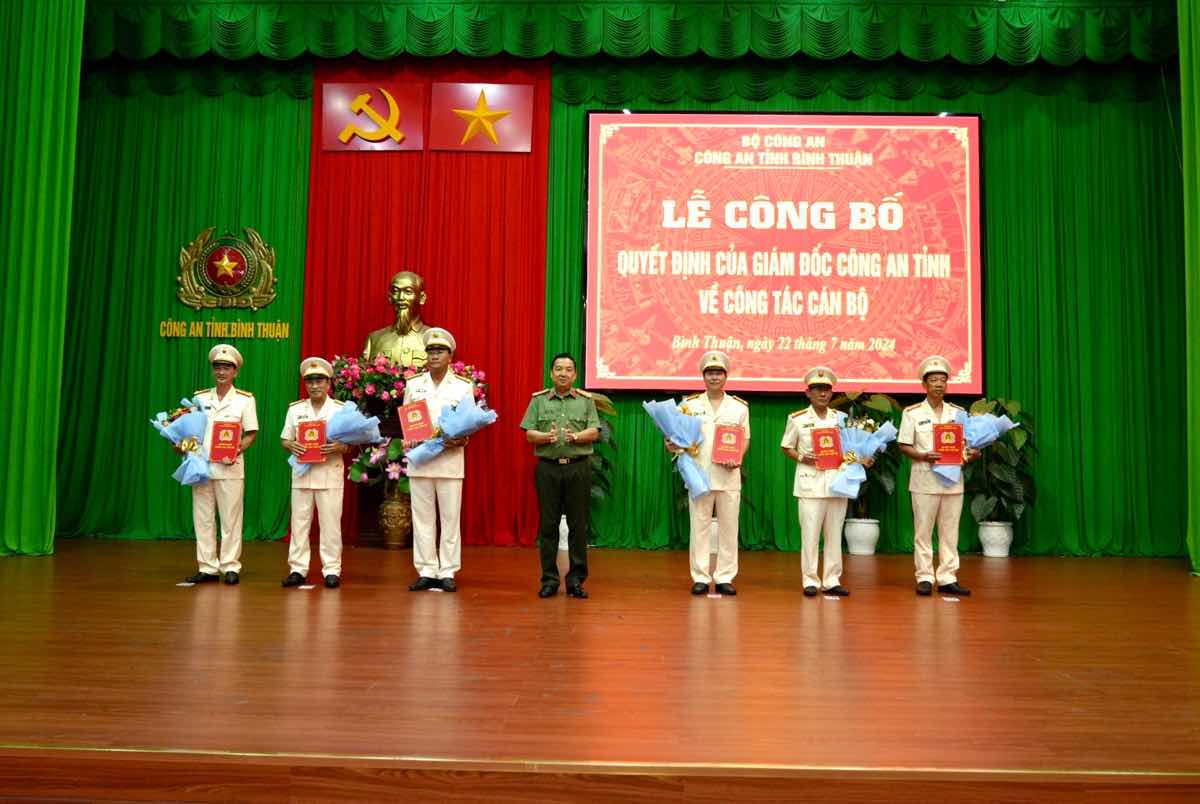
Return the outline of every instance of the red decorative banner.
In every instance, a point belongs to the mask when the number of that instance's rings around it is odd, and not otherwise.
[[[952,391],[975,394],[982,390],[979,137],[978,117],[603,113],[590,115],[588,278],[586,375],[588,387],[626,389],[689,389],[698,385],[698,360],[705,351],[718,348],[731,356],[730,390],[802,391],[804,371],[816,365],[829,366],[839,377],[838,389],[921,393],[917,367],[926,356],[940,353],[950,361]]]
[[[517,84],[451,83],[433,83],[432,90],[430,148],[436,150],[495,151],[502,152],[527,152],[531,150],[533,86]]]
[[[417,83],[386,82],[382,83],[327,83],[322,86],[322,150],[422,150],[424,146],[423,126],[424,118],[424,87]]]

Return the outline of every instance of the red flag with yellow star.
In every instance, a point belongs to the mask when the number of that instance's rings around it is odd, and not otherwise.
[[[436,150],[531,152],[533,86],[520,84],[444,83],[432,83],[432,94],[429,148]]]

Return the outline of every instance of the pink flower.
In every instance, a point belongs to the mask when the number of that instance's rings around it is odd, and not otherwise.
[[[352,366],[352,377],[356,380],[360,379],[361,375],[361,370],[356,366]]]
[[[474,377],[477,382],[482,382],[486,381],[486,376],[484,372],[480,371],[476,371]]]
[[[365,386],[364,390],[367,395],[374,395],[376,392],[376,387],[373,383],[369,383]]]
[[[397,462],[389,462],[386,468],[386,472],[389,479],[394,480],[398,480],[401,475],[401,465]]]
[[[396,381],[394,384],[395,391],[399,392],[403,391],[405,386],[404,382],[400,381]]]
[[[369,461],[370,465],[377,465],[379,461],[383,459],[385,452],[384,448],[375,448],[371,450]]]
[[[416,371],[411,368],[407,368],[404,372],[405,379],[409,379],[416,375]]]
[[[362,390],[355,388],[352,393],[353,397],[357,399],[361,399],[363,395]]]
[[[374,361],[374,366],[377,368],[383,368],[387,366],[388,360],[386,355],[381,354],[377,355]]]
[[[382,401],[388,401],[391,397],[387,391],[382,391],[379,396]]]

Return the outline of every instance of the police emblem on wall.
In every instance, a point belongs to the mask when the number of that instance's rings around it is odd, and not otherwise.
[[[266,244],[254,229],[246,227],[244,231],[247,239],[243,240],[229,233],[213,238],[214,227],[209,227],[185,247],[181,248],[178,298],[184,304],[196,310],[203,308],[246,308],[258,310],[275,300],[275,250]]]

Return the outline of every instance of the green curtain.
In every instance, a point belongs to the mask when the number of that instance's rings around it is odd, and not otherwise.
[[[0,3],[0,44],[0,131],[4,132],[0,153],[0,333],[5,348],[6,375],[13,399],[0,418],[0,554],[49,554],[54,548],[56,478],[53,457],[59,433],[59,400],[67,292],[72,190],[75,176],[75,147],[85,0],[48,0],[36,3]]]
[[[1200,348],[1195,345],[1200,342],[1200,157],[1200,62],[1200,14],[1190,0],[1179,0],[1179,41],[1182,111],[1182,153],[1184,226],[1186,247],[1184,256],[1186,325],[1187,341],[1194,345],[1186,356],[1187,450],[1190,471],[1186,491],[1189,502],[1187,534],[1193,571],[1200,575]]]
[[[246,359],[235,385],[255,393],[260,427],[258,441],[246,455],[245,538],[277,538],[287,531],[288,468],[277,439],[288,403],[297,398],[311,120],[311,103],[279,89],[256,96],[242,91],[263,64],[235,67],[214,85],[199,74],[212,66],[158,65],[153,87],[134,79],[120,66],[87,77],[80,106],[79,167],[73,240],[59,464],[59,525],[63,535],[114,535],[137,538],[191,537],[191,493],[169,478],[179,460],[148,422],[153,413],[176,406],[180,397],[212,384],[206,353],[217,341],[233,342]],[[209,225],[244,237],[243,226],[255,229],[276,252],[277,300],[260,310],[193,311],[176,298],[180,250]],[[288,339],[164,338],[159,334],[161,322],[285,322],[291,326]],[[312,82],[308,66],[298,65],[279,83],[289,87]],[[228,89],[222,94],[202,94],[196,86]]]
[[[551,140],[546,352],[582,351],[585,238],[586,112],[597,109],[858,112],[967,112],[983,117],[985,387],[990,395],[1019,399],[1037,418],[1039,502],[1017,526],[1014,553],[1036,554],[1179,556],[1185,552],[1187,459],[1181,450],[1168,450],[1152,461],[1128,460],[1129,444],[1152,444],[1160,406],[1145,390],[1182,384],[1186,357],[1181,259],[1183,255],[1177,81],[1165,68],[1149,82],[1157,91],[1120,92],[1143,82],[1122,66],[1081,77],[981,67],[966,77],[967,90],[949,100],[932,95],[899,93],[872,84],[873,67],[856,80],[851,65],[838,66],[839,81],[814,94],[794,90],[803,77],[790,67],[760,67],[759,81],[738,83],[727,94],[707,84],[722,72],[706,64],[669,64],[647,59],[644,63],[577,65],[556,74]],[[688,534],[682,498],[653,426],[640,408],[643,395],[617,394],[614,498],[595,506],[594,521],[602,545],[660,548],[682,546]],[[752,447],[747,457],[741,526],[742,547],[796,549],[800,540],[790,466],[778,448],[788,413],[803,406],[803,398],[755,395],[751,401]],[[872,503],[882,523],[881,551],[910,551],[912,533],[906,470],[898,494]],[[970,516],[964,513],[961,548],[978,549]],[[643,94],[649,84],[683,86],[679,93]],[[688,86],[709,87],[695,97]]]
[[[575,2],[513,0],[475,3],[421,0],[376,0],[237,2],[94,0],[88,6],[86,57],[99,60],[115,53],[129,59],[143,59],[163,50],[182,59],[210,53],[234,60],[257,54],[281,61],[307,52],[323,58],[340,58],[354,52],[376,60],[406,53],[429,58],[454,52],[479,58],[505,53],[529,59],[551,54],[582,59],[602,53],[624,59],[652,53],[675,59],[699,54],[730,61],[751,54],[785,60],[799,54],[833,60],[849,54],[876,61],[899,55],[918,61],[953,60],[971,65],[998,59],[1014,65],[1042,60],[1059,66],[1082,60],[1108,64],[1129,57],[1144,61],[1168,60],[1176,51],[1175,12],[1172,0],[1011,0],[1005,4],[990,0],[777,0],[773,2],[678,2],[666,0]]]

